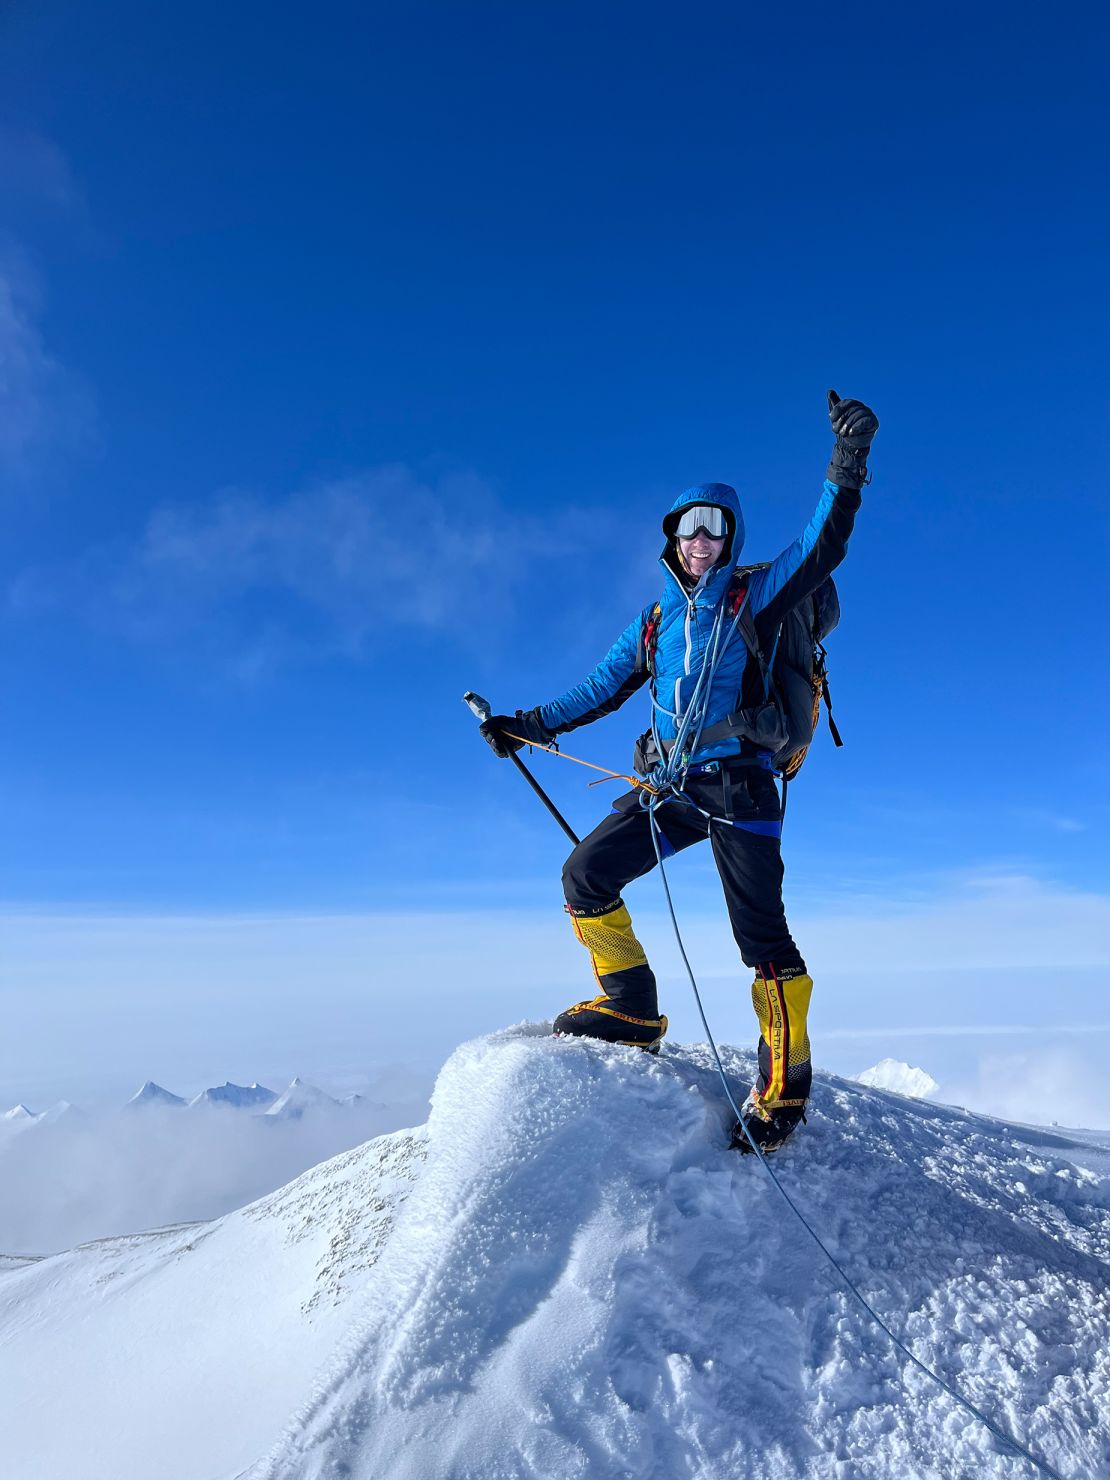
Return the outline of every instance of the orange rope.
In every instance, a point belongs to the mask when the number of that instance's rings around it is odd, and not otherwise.
[[[621,779],[629,782],[633,787],[646,790],[653,795],[657,795],[658,791],[642,779],[623,773],[619,773],[571,755],[554,747],[543,745],[506,731],[507,737],[519,741],[523,745],[536,748],[556,756],[600,772],[608,779]],[[588,783],[593,785],[599,783]]]

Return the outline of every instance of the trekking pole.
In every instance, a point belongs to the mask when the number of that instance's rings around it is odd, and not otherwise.
[[[516,752],[510,752],[508,756],[570,840],[576,845],[581,841],[578,837]],[[471,691],[467,691],[462,699],[480,721],[484,722],[492,716],[489,702]]]

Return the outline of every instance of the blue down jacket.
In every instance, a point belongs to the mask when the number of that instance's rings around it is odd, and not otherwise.
[[[664,580],[652,686],[659,736],[665,742],[673,739],[697,681],[719,605],[724,598],[744,543],[744,526],[738,496],[728,484],[712,483],[690,487],[675,501],[663,526],[669,536],[677,521],[677,513],[688,505],[711,503],[727,510],[735,524],[721,561],[689,589],[670,536],[661,558]],[[841,488],[826,480],[815,513],[800,536],[766,567],[751,573],[748,602],[764,652],[769,651],[783,616],[833,571],[843,558],[861,498],[857,489]],[[648,680],[642,641],[645,625],[656,603],[652,602],[632,620],[588,678],[538,710],[539,720],[554,733],[568,732],[615,710]],[[737,632],[722,657],[709,694],[703,728],[708,729],[742,706],[762,698],[762,682],[741,635]],[[731,737],[702,747],[690,759],[694,763],[738,752],[741,741]]]

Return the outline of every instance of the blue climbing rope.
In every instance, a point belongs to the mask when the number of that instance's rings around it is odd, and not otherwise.
[[[1040,1459],[969,1401],[951,1384],[917,1357],[891,1329],[870,1304],[783,1187],[768,1160],[751,1135],[732,1094],[716,1043],[708,1022],[699,990],[682,939],[665,870],[659,839],[660,829],[655,815],[657,808],[668,799],[658,795],[650,799],[649,812],[651,834],[675,937],[727,1100],[760,1163],[783,1199],[840,1277],[845,1286],[875,1323],[911,1363],[948,1393],[957,1403],[978,1420],[1003,1444],[1052,1480],[1064,1480],[1063,1476],[1046,1462]]]

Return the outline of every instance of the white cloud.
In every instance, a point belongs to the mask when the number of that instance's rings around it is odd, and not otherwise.
[[[82,1241],[169,1224],[217,1217],[289,1182],[307,1168],[377,1135],[425,1120],[428,1108],[413,1095],[403,1105],[361,1104],[285,1122],[228,1109],[166,1109],[156,1106],[92,1115],[69,1115],[54,1125],[33,1126],[0,1138],[0,1176],[5,1190],[0,1205],[0,1253],[50,1253]]]
[[[3,917],[5,1032],[0,1048],[0,1109],[22,1100],[38,1110],[55,1098],[116,1104],[148,1076],[184,1095],[225,1078],[280,1086],[297,1073],[333,1092],[365,1085],[383,1062],[404,1061],[409,1082],[424,1080],[460,1041],[524,1018],[541,1020],[592,991],[587,961],[558,909],[492,910],[474,907],[390,913],[161,916],[13,911]],[[921,1064],[941,1083],[938,1098],[1001,1117],[1043,1123],[1110,1125],[1110,1029],[1105,1008],[1108,898],[1021,876],[980,872],[954,880],[934,898],[860,900],[852,917],[816,914],[797,924],[819,984],[811,1020],[819,1066],[851,1073],[886,1053]],[[293,1175],[292,1155],[325,1155],[335,1147],[284,1141],[252,1168],[251,1132],[177,1148],[124,1128],[101,1140],[95,1102],[88,1121],[59,1125],[52,1185],[69,1193],[36,1192],[41,1163],[5,1161],[13,1222],[0,1223],[0,1246],[40,1248],[69,1231],[209,1214]],[[750,1045],[756,1033],[746,984],[723,911],[695,910],[680,885],[679,913],[711,1023],[722,1042]],[[647,880],[630,903],[654,964],[676,1041],[704,1037],[666,919]],[[1083,972],[1060,963],[1103,963]],[[396,1083],[375,1099],[398,1098]]]
[[[83,1097],[90,1072],[123,1074],[132,1085],[150,1077],[168,1085],[228,1077],[313,1074],[390,1059],[433,1068],[458,1041],[519,1019],[548,1017],[591,990],[587,961],[553,898],[550,909],[492,909],[473,896],[463,908],[362,914],[179,916],[11,912],[3,919],[7,1032],[0,1044],[0,1103]],[[1104,983],[1110,974],[1109,899],[1026,878],[981,878],[952,885],[929,901],[861,900],[852,916],[799,914],[794,927],[819,984],[813,1010],[823,1029],[891,1037],[912,1031],[962,1038],[985,1031],[1046,1030],[1106,1022]],[[673,869],[681,925],[712,1021],[727,1041],[748,1042],[753,1028],[746,983],[722,905],[710,913],[679,867]],[[634,919],[658,974],[676,1038],[703,1036],[654,878],[629,893]],[[947,1065],[920,1060],[939,1080]]]
[[[875,896],[844,905],[835,915],[799,920],[799,929],[819,934],[823,957],[829,969],[878,968],[897,963],[917,970],[1049,966],[1110,966],[1110,897],[1091,891],[1080,891],[1026,874],[972,869],[934,882],[929,894],[912,902]]]
[[[92,424],[91,402],[85,389],[48,353],[39,325],[39,283],[25,258],[13,245],[0,242],[0,468],[9,477],[24,478],[61,450],[77,446],[88,437]]]
[[[893,881],[885,893],[859,888],[833,899],[818,885],[812,898],[787,896],[791,929],[806,955],[820,961],[821,972],[914,973],[972,969],[1110,967],[1110,895],[1076,889],[1029,874],[990,866]],[[675,870],[690,931],[711,940],[715,929],[704,909],[704,879],[694,888]],[[707,970],[728,972],[731,962],[729,949],[715,950]]]
[[[1030,1124],[1096,1128],[1110,1127],[1110,1081],[1106,1075],[1105,1055],[1097,1056],[1082,1049],[1044,1041],[1028,1051],[988,1054],[980,1059],[973,1074],[942,1083],[939,1098],[985,1114]]]
[[[424,478],[403,465],[388,465],[276,498],[232,489],[196,505],[154,508],[137,539],[99,545],[71,564],[24,571],[9,590],[9,604],[16,614],[76,609],[88,622],[138,641],[178,641],[212,650],[247,677],[288,660],[337,652],[359,656],[388,632],[452,631],[463,641],[489,631],[525,584],[537,581],[537,561],[556,559],[575,547],[573,511],[522,512],[501,504],[489,485],[470,473]]]
[[[1089,824],[1072,816],[1047,809],[1024,807],[1015,809],[1015,815],[1019,818],[1038,826],[1061,834],[1073,834],[1086,831]]]

